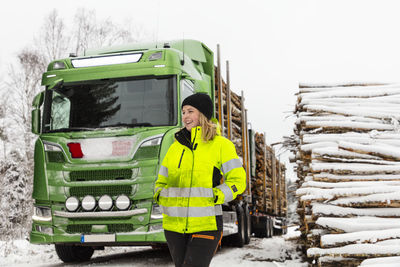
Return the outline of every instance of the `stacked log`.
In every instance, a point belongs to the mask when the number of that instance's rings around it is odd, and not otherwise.
[[[292,159],[296,164],[295,169],[298,177],[296,194],[300,198],[297,211],[301,219],[302,242],[310,261],[321,266],[354,266],[369,258],[400,255],[400,135],[399,131],[400,107],[400,85],[355,84],[351,85],[323,86],[300,85],[295,113],[298,117],[294,131],[295,135],[285,140],[295,155]]]
[[[287,213],[287,200],[285,176],[285,172],[286,170],[285,165],[278,160],[271,146],[266,145],[264,135],[256,132],[254,137],[255,139],[255,146],[256,168],[255,176],[251,177],[252,189],[253,203],[258,211],[261,211],[273,215],[285,217]]]

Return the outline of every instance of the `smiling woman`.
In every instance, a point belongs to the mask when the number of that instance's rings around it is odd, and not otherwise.
[[[216,129],[217,125],[211,121],[214,106],[210,97],[204,93],[197,93],[186,97],[182,103],[182,116],[185,127],[175,134],[176,141],[171,145],[162,163],[156,183],[154,199],[162,207],[164,232],[171,254],[176,266],[199,266],[204,267],[209,266],[218,245],[222,237],[223,224],[221,204],[230,202],[246,189],[246,174],[238,157],[233,143],[225,137],[220,136]],[[225,180],[221,182],[222,174],[224,174]]]

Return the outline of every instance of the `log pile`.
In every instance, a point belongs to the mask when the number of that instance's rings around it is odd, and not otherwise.
[[[285,178],[285,173],[286,169],[285,165],[278,160],[272,147],[265,144],[265,139],[263,134],[255,133],[256,161],[256,176],[252,178],[252,193],[256,207],[256,209],[267,213],[273,215],[285,217],[287,213],[287,199]]]
[[[284,140],[295,155],[291,160],[296,163],[295,168],[298,178],[297,182],[299,202],[297,211],[301,219],[302,242],[310,261],[321,266],[354,266],[369,258],[392,256],[400,256],[400,129],[399,125],[400,115],[400,85],[356,84],[358,85],[314,86],[300,85],[295,113],[297,117],[296,126],[294,130],[295,135]]]

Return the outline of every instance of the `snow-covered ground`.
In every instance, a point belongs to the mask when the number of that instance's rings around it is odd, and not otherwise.
[[[293,227],[286,236],[282,237],[264,238],[252,238],[250,244],[242,248],[237,248],[225,246],[216,254],[210,266],[216,267],[221,266],[228,266],[232,267],[237,266],[245,267],[264,266],[308,266],[300,259],[300,252],[296,252],[296,244],[292,241],[285,240],[295,235]],[[111,247],[101,251],[95,251],[91,261],[85,263],[85,265],[108,266],[118,266],[122,265],[139,266],[174,266],[167,250],[154,250],[150,247]],[[53,245],[32,245],[26,240],[15,240],[7,242],[0,242],[0,266],[61,266],[64,264],[58,259]]]

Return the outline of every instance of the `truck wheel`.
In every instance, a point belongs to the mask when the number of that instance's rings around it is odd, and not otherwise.
[[[236,210],[238,223],[238,233],[237,233],[232,236],[233,242],[231,243],[237,247],[243,247],[245,243],[245,217],[243,208],[239,205],[235,206]]]
[[[75,262],[81,262],[88,261],[94,253],[94,249],[92,247],[84,246],[67,245],[59,244],[55,244],[55,249],[58,256],[62,261],[66,263]]]
[[[251,216],[249,211],[248,206],[246,203],[243,207],[245,218],[244,223],[245,221],[245,228],[244,243],[249,245],[251,236],[252,231],[251,226]]]

